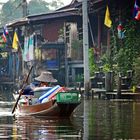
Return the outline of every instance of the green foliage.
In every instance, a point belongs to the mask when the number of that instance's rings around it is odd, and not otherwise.
[[[93,76],[96,70],[97,72],[98,69],[95,62],[94,57],[94,50],[95,49],[91,48],[89,50],[89,66],[90,72],[90,76]]]
[[[46,13],[50,11],[49,7],[49,3],[46,2],[42,0],[31,0],[28,5],[29,13],[30,15],[35,14]]]
[[[7,23],[16,19],[18,19],[22,17],[23,17],[22,0],[10,0],[4,4],[1,10],[0,16],[1,24],[2,25],[6,24]],[[64,4],[60,1],[62,0],[57,0],[57,1],[55,0],[49,3],[43,0],[31,0],[27,5],[28,14],[37,14],[46,13],[52,11],[51,9],[55,10],[56,9],[59,7],[62,7]]]
[[[136,85],[140,84],[140,57],[137,57],[133,65],[134,72],[133,83],[135,85]]]
[[[119,73],[120,72],[124,73],[124,75],[127,71],[128,70],[132,69],[133,59],[132,52],[131,54],[131,49],[125,48],[121,48],[116,55],[117,65]]]
[[[116,53],[116,49],[117,51],[116,46],[116,37],[113,32],[114,32],[113,29],[111,30],[113,34],[111,37],[110,48],[108,48],[106,53],[101,57],[101,63],[103,67],[103,72],[107,73],[108,72],[113,70],[114,68],[115,65],[116,67],[116,55],[115,57]]]
[[[117,36],[117,30],[113,32],[115,33],[111,40],[111,44],[110,55],[109,53],[102,56],[101,60],[103,67],[104,72],[106,72],[112,70],[116,73],[120,72],[124,75],[126,74],[128,70],[130,70],[134,71],[134,76],[132,80],[133,80],[135,84],[138,84],[140,80],[140,42],[140,38],[139,40],[140,34],[140,22],[134,21],[128,21],[125,26],[125,38],[123,39],[118,39]]]
[[[110,58],[111,57],[106,54],[104,54],[101,58],[101,60],[103,68],[103,72],[106,72],[104,73],[111,71],[112,69],[112,62]]]
[[[125,31],[125,36],[124,40],[120,41],[117,42],[119,47],[117,48],[119,48],[117,53],[115,57],[116,57],[116,59],[119,72],[120,70],[122,73],[126,73],[127,70],[133,70],[133,63],[140,53],[140,46],[139,48],[140,43],[140,39],[139,38],[140,34],[140,30],[139,26],[140,27],[139,23],[135,21],[132,21],[128,23],[125,27],[126,33]]]
[[[63,2],[62,2],[59,0],[53,0],[50,4],[50,5],[53,9],[57,9],[63,6],[64,5]]]
[[[4,24],[8,22],[9,21],[11,21],[20,17],[22,17],[22,10],[18,8],[21,1],[22,0],[14,0],[16,1],[9,0],[8,2],[3,5],[0,16],[1,22],[1,24]]]
[[[133,63],[140,53],[140,46],[139,48],[140,44],[140,38],[139,40],[140,32],[140,23],[135,21],[133,21],[129,23],[126,27],[126,37],[124,43],[124,44],[129,53],[129,59],[128,61],[132,62],[131,65],[132,68]]]

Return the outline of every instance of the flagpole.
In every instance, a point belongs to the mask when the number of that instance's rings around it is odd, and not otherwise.
[[[21,44],[18,38],[18,44],[21,51],[21,58],[22,56],[21,61],[22,65],[21,63],[22,72],[21,72],[23,75],[24,71],[24,65],[23,54],[23,50],[21,46]]]
[[[22,65],[22,72],[21,73],[23,73],[24,69],[23,69],[24,61],[23,61],[23,55],[22,54],[23,54],[23,49],[22,50],[21,43],[20,42],[16,31],[14,32],[14,35],[13,34],[12,51],[15,52],[17,55],[18,58],[19,58],[19,56],[18,53],[16,53],[16,52],[18,52],[19,49],[21,51],[21,55],[22,57],[21,60],[19,59],[18,61],[21,61],[22,64],[21,65]],[[19,75],[17,75],[19,80]],[[20,71],[20,68],[18,70]],[[15,71],[15,72],[17,72]],[[16,61],[17,62],[17,61]],[[18,72],[19,73],[19,72]]]

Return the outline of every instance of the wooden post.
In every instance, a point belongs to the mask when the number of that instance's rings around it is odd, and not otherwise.
[[[117,98],[120,98],[121,96],[121,81],[122,79],[121,74],[120,72],[118,76],[118,80],[117,93]]]
[[[64,37],[65,51],[65,84],[68,88],[69,84],[69,74],[68,76],[69,70],[68,63],[67,52],[68,47],[67,49],[66,36],[66,23],[64,23]]]
[[[110,58],[110,29],[108,29],[107,32],[107,54]]]
[[[101,26],[100,13],[98,13],[98,47],[100,51],[99,53],[101,56]]]

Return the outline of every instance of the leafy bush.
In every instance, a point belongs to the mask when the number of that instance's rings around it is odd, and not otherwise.
[[[135,61],[133,65],[134,73],[133,81],[133,85],[139,85],[140,83],[140,57],[138,57]]]
[[[95,49],[91,48],[89,50],[89,66],[90,72],[90,76],[94,76],[95,71],[99,71],[98,70],[94,57],[95,59],[94,54],[94,50]]]

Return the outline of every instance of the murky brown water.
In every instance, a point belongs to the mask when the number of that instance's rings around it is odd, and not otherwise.
[[[14,118],[11,113],[12,108],[13,104],[11,101],[2,101],[2,97],[0,103],[0,139],[5,140],[3,139],[16,140],[95,140],[121,140],[140,139],[140,102],[128,101],[119,101],[97,100],[85,100],[79,105],[74,114],[70,119],[66,118],[61,119],[55,118],[50,118],[24,117]]]

